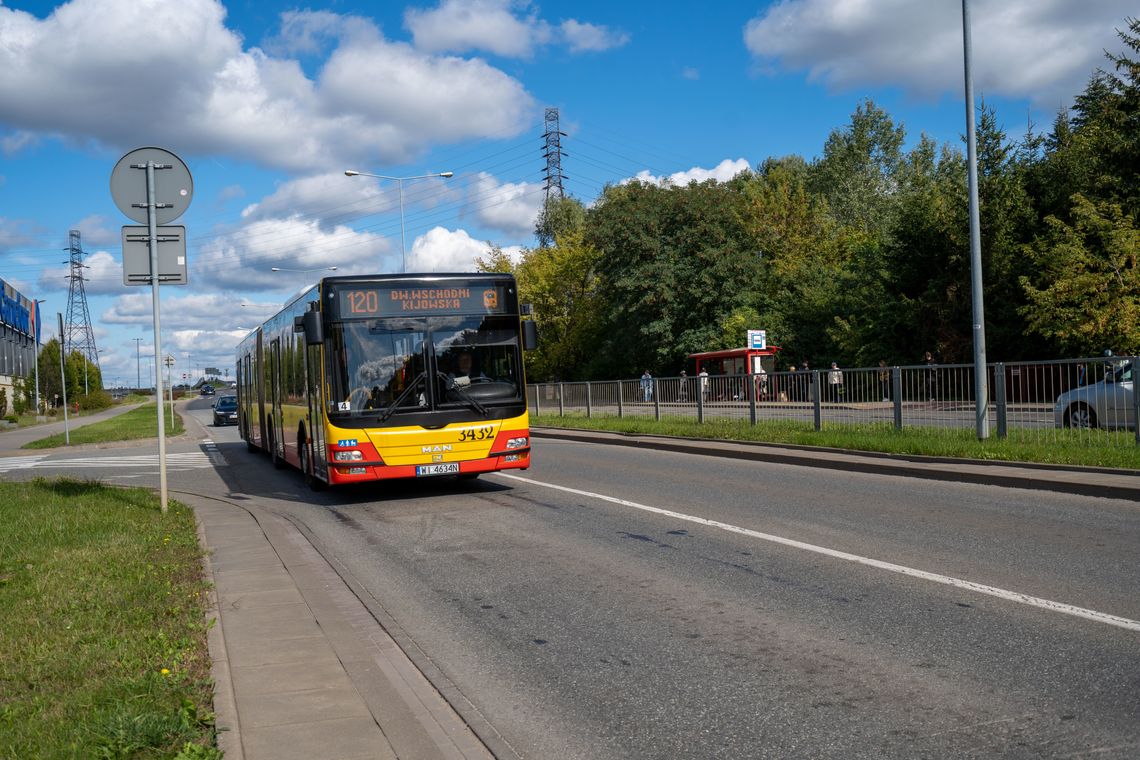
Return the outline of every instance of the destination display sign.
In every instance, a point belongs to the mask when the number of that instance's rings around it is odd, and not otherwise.
[[[345,319],[395,316],[469,314],[508,314],[514,307],[514,298],[508,303],[509,290],[507,284],[481,283],[476,285],[446,284],[413,287],[394,285],[364,283],[359,285],[342,285],[336,289],[336,301],[339,317]]]

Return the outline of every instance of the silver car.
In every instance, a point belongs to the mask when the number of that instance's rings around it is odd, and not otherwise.
[[[1106,373],[1104,379],[1091,385],[1078,387],[1061,394],[1056,401],[1054,411],[1055,427],[1123,429],[1135,429],[1136,419],[1134,397],[1133,364],[1128,361]]]

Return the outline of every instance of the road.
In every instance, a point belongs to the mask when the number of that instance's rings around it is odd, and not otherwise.
[[[531,758],[1002,757],[1136,757],[1140,751],[1140,506],[1124,501],[749,462],[539,439],[531,471],[461,483],[446,479],[311,494],[297,473],[276,473],[267,459],[247,452],[231,427],[170,447],[186,469],[171,474],[172,488],[203,490],[286,516],[356,585],[413,659],[424,666],[461,712],[480,715],[519,756]],[[81,469],[80,459],[128,462],[104,471],[106,479],[140,483],[147,476],[129,467],[136,450],[57,453],[9,471],[8,477]],[[208,401],[194,401],[190,413],[208,423]]]

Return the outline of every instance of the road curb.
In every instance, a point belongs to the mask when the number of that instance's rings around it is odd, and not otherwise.
[[[546,428],[532,426],[531,433],[535,437],[642,448],[679,453],[855,472],[1066,493],[1077,495],[1140,501],[1140,474],[1131,471],[1063,466],[1052,468],[1048,465],[888,454],[796,446],[784,446],[760,442],[678,438],[668,436],[618,433],[568,428]]]

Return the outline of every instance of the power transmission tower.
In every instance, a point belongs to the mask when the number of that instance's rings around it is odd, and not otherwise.
[[[70,281],[67,312],[62,339],[62,349],[66,357],[76,350],[85,357],[87,361],[99,368],[99,359],[85,292],[83,270],[87,268],[82,262],[83,252],[80,242],[80,232],[72,229],[69,234],[70,273],[68,277]]]
[[[555,108],[545,108],[544,157],[546,161],[546,167],[544,184],[545,196],[542,215],[537,231],[540,247],[547,247],[554,241],[548,217],[552,201],[564,199],[563,180],[567,178],[562,174],[561,158],[566,155],[561,149],[560,138],[567,135],[559,129],[559,110]]]

